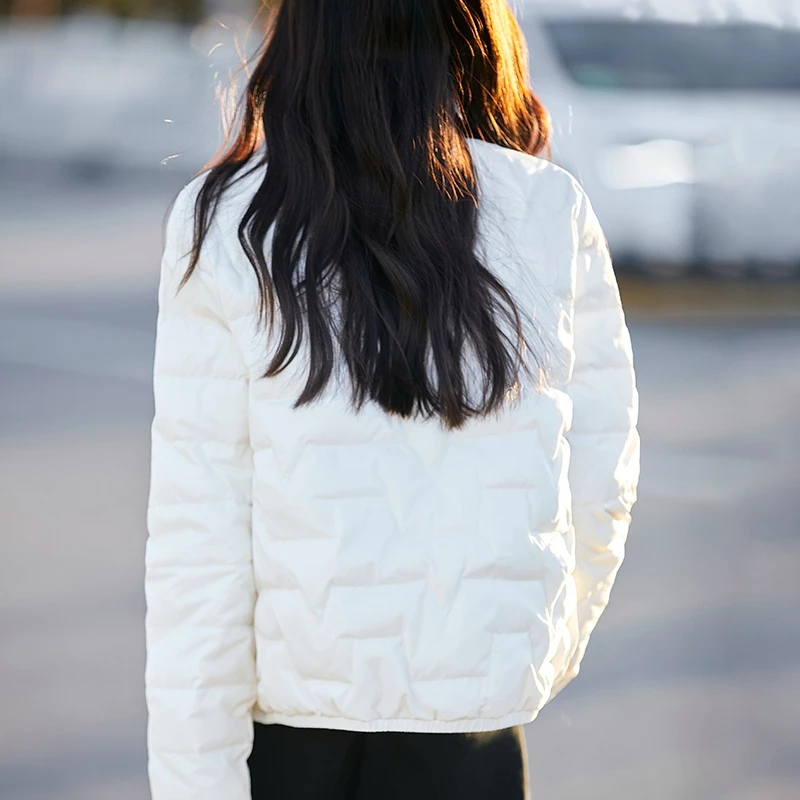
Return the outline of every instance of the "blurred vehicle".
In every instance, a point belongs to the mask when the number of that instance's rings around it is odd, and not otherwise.
[[[196,171],[213,155],[222,140],[220,95],[225,94],[242,66],[241,43],[248,38],[249,23],[241,18],[221,15],[191,28],[162,20],[122,19],[96,14],[83,14],[45,22],[17,22],[0,29],[0,94],[5,112],[0,114],[0,158],[66,165],[90,175],[110,168],[157,169],[165,162],[187,174]]]
[[[520,10],[521,24],[528,40],[533,84],[552,114],[554,125],[554,159],[583,181],[595,205],[618,263],[633,264],[653,274],[676,275],[697,267],[717,274],[787,277],[800,276],[800,138],[800,3],[790,0],[771,5],[770,0],[707,2],[604,0],[527,0]]]

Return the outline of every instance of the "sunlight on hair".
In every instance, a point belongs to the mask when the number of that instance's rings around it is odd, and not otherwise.
[[[173,154],[166,157],[161,160],[160,163],[162,166],[166,166],[170,162],[175,159],[180,158],[183,154],[177,153],[179,154]]]

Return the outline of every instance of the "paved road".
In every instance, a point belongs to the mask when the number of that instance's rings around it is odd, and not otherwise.
[[[795,800],[800,797],[800,467],[800,323],[752,319],[745,322],[658,321],[634,317],[632,326],[642,395],[643,479],[627,563],[578,680],[528,729],[534,797],[585,800]],[[158,220],[167,185],[141,200],[117,194],[120,209],[139,208],[128,228],[98,200],[97,225],[87,230],[85,213],[68,236],[58,227],[48,243],[24,237],[16,224],[6,228],[31,261],[2,264],[7,276],[28,266],[39,278],[20,282],[0,303],[0,641],[0,798],[8,800],[145,800],[142,560],[151,402],[149,376],[154,316],[154,269],[113,271],[115,247],[131,264],[151,258],[158,248]],[[87,264],[76,280],[53,275],[58,263],[45,263],[54,254]],[[119,230],[97,250],[81,250],[87,237]],[[13,208],[7,197],[0,197],[0,209]],[[20,219],[30,220],[33,211],[19,210]]]

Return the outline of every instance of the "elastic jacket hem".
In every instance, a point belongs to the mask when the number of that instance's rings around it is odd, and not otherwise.
[[[263,724],[281,724],[294,727],[331,729],[361,732],[453,733],[464,733],[493,731],[530,723],[535,719],[536,713],[520,712],[500,718],[484,718],[453,720],[379,719],[369,721],[319,715],[290,715],[256,709],[253,714],[254,721]]]

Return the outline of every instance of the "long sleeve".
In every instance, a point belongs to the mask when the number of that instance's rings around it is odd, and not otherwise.
[[[197,270],[179,292],[178,285],[186,267],[191,238],[192,195],[186,189],[177,200],[169,220],[161,274],[154,381],[156,411],[152,429],[152,462],[146,557],[146,696],[149,714],[148,731],[149,773],[153,800],[250,800],[248,760],[252,744],[252,708],[257,694],[253,626],[255,598],[251,543],[251,502],[252,460],[248,424],[248,374],[241,354],[226,323],[211,266],[215,262],[213,242],[209,242]]]
[[[611,589],[624,557],[632,507],[635,503],[639,476],[638,402],[630,337],[626,326],[618,289],[606,241],[597,218],[586,196],[582,195],[577,221],[578,246],[573,327],[575,362],[568,390],[573,406],[572,426],[567,436],[571,452],[569,478],[573,499],[573,522],[575,533],[576,565],[574,576],[577,595],[577,608],[572,627],[577,637],[574,652],[563,674],[557,678],[553,691],[553,697],[577,675],[591,634],[608,603]]]

